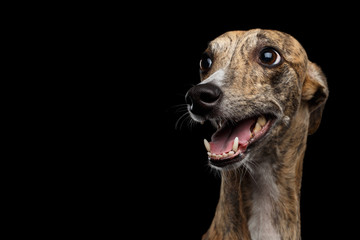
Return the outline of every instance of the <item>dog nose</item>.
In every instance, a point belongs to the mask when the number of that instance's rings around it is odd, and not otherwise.
[[[219,101],[222,95],[222,92],[220,88],[212,84],[200,84],[191,88],[187,93],[185,97],[186,104],[187,103],[190,107],[190,111],[195,114],[203,116],[204,115],[208,114],[216,105]]]

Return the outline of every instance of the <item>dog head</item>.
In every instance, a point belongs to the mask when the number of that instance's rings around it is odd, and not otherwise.
[[[227,167],[239,163],[254,148],[259,148],[271,139],[288,130],[293,120],[302,117],[304,122],[302,131],[306,131],[310,134],[314,133],[319,126],[324,105],[328,95],[326,79],[320,68],[308,60],[306,52],[297,40],[285,33],[271,30],[254,29],[247,31],[237,31],[227,32],[210,42],[200,61],[200,68],[201,82],[188,91],[185,98],[188,105],[188,110],[192,119],[198,122],[211,121],[217,130],[213,135],[210,143],[204,139],[211,164],[218,167]],[[306,109],[306,113],[299,116],[298,112],[300,108]]]

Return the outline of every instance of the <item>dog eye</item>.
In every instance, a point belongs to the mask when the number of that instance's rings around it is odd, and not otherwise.
[[[200,68],[201,72],[205,72],[209,70],[211,68],[212,64],[212,60],[208,54],[206,53],[205,52],[202,56],[201,60],[200,61]]]
[[[267,66],[274,66],[280,63],[281,59],[281,57],[279,53],[273,49],[271,48],[267,48],[263,50],[262,50],[260,54],[260,59],[261,63],[262,63]]]

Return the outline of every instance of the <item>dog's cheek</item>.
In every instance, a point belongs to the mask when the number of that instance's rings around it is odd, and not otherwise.
[[[278,88],[282,86],[280,85],[284,85],[283,80],[287,78],[289,74],[288,75],[288,71],[289,71],[287,67],[285,67],[271,71],[271,73],[268,73],[270,84],[271,84],[273,89],[277,89]]]
[[[283,108],[285,115],[290,117],[294,115],[298,108],[301,102],[301,89],[299,85],[299,80],[295,72],[290,68],[286,67],[282,69],[284,70],[278,72],[272,76],[271,81],[273,91],[273,95],[281,104]]]

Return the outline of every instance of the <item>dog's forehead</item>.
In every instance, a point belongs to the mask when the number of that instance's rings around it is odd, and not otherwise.
[[[228,53],[230,51],[242,50],[242,54],[247,52],[243,50],[255,49],[253,48],[264,46],[277,48],[279,50],[283,51],[283,54],[289,56],[291,61],[292,54],[297,56],[301,55],[306,56],[306,54],[303,48],[299,42],[289,34],[274,30],[254,29],[247,31],[233,31],[227,32],[218,37],[209,43],[208,49],[213,53],[224,54]]]

